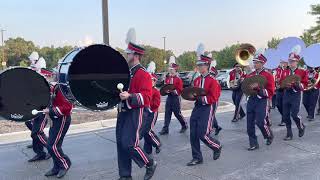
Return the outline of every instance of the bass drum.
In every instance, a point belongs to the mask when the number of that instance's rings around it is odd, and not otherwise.
[[[105,110],[115,107],[120,101],[119,94],[120,92],[117,88],[118,83],[122,83],[124,86],[124,90],[127,90],[129,86],[130,74],[128,65],[124,57],[117,51],[106,45],[92,45],[85,48],[76,49],[67,54],[60,63],[59,68],[59,86],[64,95],[69,101],[88,109],[96,111]]]
[[[0,115],[6,119],[16,121],[25,121],[30,120],[36,117],[38,115],[32,115],[32,109],[40,110],[44,109],[49,105],[50,101],[50,86],[45,77],[33,70],[28,68],[18,67],[5,69],[0,75]]]

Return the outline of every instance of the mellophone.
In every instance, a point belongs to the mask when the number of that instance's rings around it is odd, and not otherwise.
[[[83,48],[77,48],[68,53],[58,65],[57,85],[66,99],[74,104],[93,111],[103,111],[116,107],[120,101],[119,93],[129,88],[130,75],[129,68],[126,60],[119,52],[109,46],[100,44],[96,44]],[[29,68],[19,67],[15,67],[7,69],[0,73],[0,116],[9,120],[22,122],[30,120],[34,118],[45,109],[50,106],[51,92],[49,83],[44,76]]]

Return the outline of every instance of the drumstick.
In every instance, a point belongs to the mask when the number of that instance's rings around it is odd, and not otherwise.
[[[122,94],[124,86],[122,83],[118,83],[117,85],[117,89],[119,89]]]
[[[31,111],[32,115],[37,115],[39,113],[44,113],[44,111],[39,111],[35,109],[33,111],[32,109],[32,113]]]

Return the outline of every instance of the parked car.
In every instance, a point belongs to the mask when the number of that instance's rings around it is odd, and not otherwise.
[[[156,87],[160,87],[164,85],[165,78],[167,73],[165,72],[161,72],[163,73],[156,73],[156,74],[158,78],[156,83]]]
[[[219,70],[216,79],[219,83],[222,89],[230,89],[230,85],[229,83],[230,79],[229,72],[232,70]]]
[[[200,73],[192,71],[184,71],[186,72],[181,72],[179,73],[179,77],[182,79],[183,83],[183,87],[187,87],[190,86],[193,80],[200,75]],[[194,75],[195,73],[195,77]]]

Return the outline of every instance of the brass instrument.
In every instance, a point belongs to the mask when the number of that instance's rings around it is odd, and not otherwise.
[[[306,91],[310,90],[314,88],[315,88],[315,86],[319,83],[320,79],[320,73],[318,72],[314,72],[314,76],[312,77],[309,76],[308,79],[308,86],[303,90]],[[316,74],[318,74],[318,78],[316,79],[314,79],[314,78]]]
[[[240,87],[240,85],[242,81],[241,76],[240,78],[240,73],[236,72],[236,75],[235,80],[230,81],[230,88],[233,89],[238,89],[236,88]]]
[[[239,48],[236,51],[235,56],[236,60],[240,65],[245,66],[249,66],[250,64],[250,60],[251,62],[254,56],[255,51],[256,53],[256,48],[252,45],[247,43],[245,44],[241,44]]]

